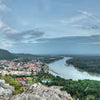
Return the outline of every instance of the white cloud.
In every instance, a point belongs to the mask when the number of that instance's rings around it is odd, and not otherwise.
[[[0,28],[2,28],[4,24],[2,23],[4,22],[0,21]]]
[[[12,28],[4,23],[4,22],[0,20],[0,31],[4,32],[2,33],[7,33],[14,34],[18,32],[16,29]]]
[[[6,1],[4,0],[0,0],[0,11],[11,11],[11,9],[2,1]]]
[[[14,33],[18,31],[14,29],[5,24],[4,22],[0,21],[0,48],[4,48],[5,49],[13,47],[13,44],[14,42],[5,38],[5,35],[8,34],[16,34]]]
[[[3,27],[2,31],[3,29],[3,32],[7,33],[14,34],[18,32],[17,30],[12,28],[8,26],[4,26],[6,27]]]
[[[0,42],[0,48],[6,49],[11,48],[13,47],[13,43],[9,42],[11,41],[6,41],[5,39],[1,39]]]
[[[7,8],[5,4],[0,4],[0,11],[2,11],[6,9]]]
[[[81,20],[88,19],[91,15],[92,17],[92,14],[85,11],[78,11],[80,14],[77,16],[75,16],[69,19],[65,20],[61,20],[60,22],[64,24],[69,24],[81,21]]]
[[[83,11],[79,10],[78,12],[84,15],[91,16],[92,16],[92,13],[86,12],[88,11]]]
[[[79,11],[79,15],[73,17],[66,20],[62,20],[61,23],[64,25],[69,25],[73,28],[76,28],[81,29],[86,31],[84,32],[88,31],[86,32],[91,32],[91,29],[93,31],[94,30],[95,31],[94,34],[98,31],[96,30],[100,30],[100,16],[99,18],[100,15],[95,15],[97,14],[90,13],[86,11],[83,11],[79,10],[78,13]],[[100,34],[100,31],[99,32]]]
[[[2,33],[7,33],[14,34],[18,32],[17,30],[10,27],[4,23],[5,22],[0,21],[0,28],[1,30],[0,31],[4,32]]]

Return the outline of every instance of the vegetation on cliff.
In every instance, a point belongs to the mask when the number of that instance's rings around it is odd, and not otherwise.
[[[40,82],[45,85],[50,86],[60,86],[64,87],[61,89],[64,90],[71,94],[72,97],[76,99],[75,100],[78,98],[81,100],[87,100],[87,98],[91,98],[88,100],[100,100],[100,81],[86,80],[81,80],[75,81],[71,80],[67,80],[58,76],[54,76],[49,73],[45,73],[45,75],[42,71],[38,76]],[[42,82],[43,81],[41,80],[46,79],[50,80],[48,83],[48,81],[46,82]]]
[[[42,70],[38,75],[34,76],[26,77],[28,76],[23,76],[23,78],[28,78],[29,80],[28,79],[29,84],[32,84],[40,82],[41,83],[45,85],[50,87],[51,86],[62,86],[61,90],[65,91],[71,94],[71,96],[75,99],[73,100],[77,100],[78,97],[81,100],[87,100],[87,98],[89,98],[88,100],[100,100],[100,81],[86,80],[81,80],[75,81],[71,80],[67,80],[58,76],[53,76],[53,75],[49,73],[44,73]],[[3,79],[5,79],[6,82],[15,87],[15,91],[14,94],[18,94],[23,92],[20,90],[21,84],[17,82],[15,81],[17,80],[15,80],[17,76],[4,76]],[[43,81],[44,80],[46,81]]]

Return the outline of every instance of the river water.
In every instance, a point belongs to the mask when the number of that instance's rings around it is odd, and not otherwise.
[[[49,64],[47,65],[55,72],[49,72],[53,74],[53,75],[57,75],[62,77],[66,79],[79,80],[89,79],[92,80],[96,80],[100,81],[100,74],[96,74],[85,72],[86,71],[81,71],[76,68],[72,65],[68,66],[67,64],[66,66],[66,61],[72,58],[68,57],[64,57],[64,59],[59,60]]]

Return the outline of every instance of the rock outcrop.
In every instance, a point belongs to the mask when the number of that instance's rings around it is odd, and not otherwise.
[[[9,85],[10,84],[5,83],[5,80],[0,80],[0,100],[7,100],[12,96],[12,92],[15,90],[14,87]]]
[[[16,95],[11,98],[11,100],[73,100],[70,95],[70,94],[67,93],[60,90],[59,87],[49,87],[51,88],[41,85],[43,84],[37,83],[33,85],[32,85],[22,94]]]

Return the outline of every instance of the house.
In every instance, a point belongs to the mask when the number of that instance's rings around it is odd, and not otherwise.
[[[22,84],[23,86],[27,84],[28,82],[29,81],[25,78],[17,78],[16,80]]]
[[[21,88],[24,92],[27,87],[23,86]]]

